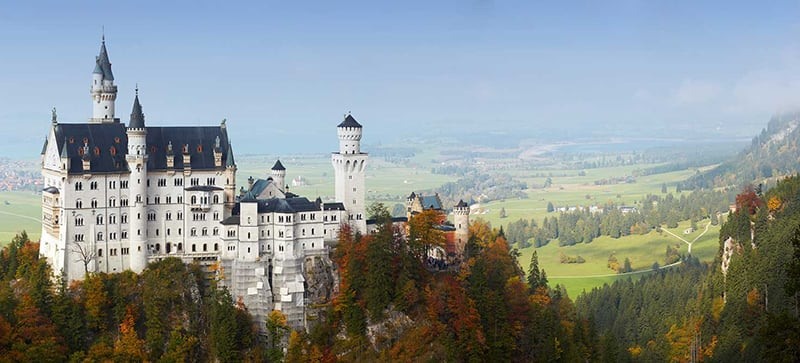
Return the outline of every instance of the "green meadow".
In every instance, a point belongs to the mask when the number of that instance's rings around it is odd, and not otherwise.
[[[40,238],[41,232],[41,196],[30,192],[24,192],[4,191],[0,193],[0,245],[7,243],[18,233],[24,230],[29,236],[31,240],[36,241]]]

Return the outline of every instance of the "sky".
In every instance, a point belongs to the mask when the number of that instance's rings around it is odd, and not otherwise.
[[[105,2],[95,1],[0,1],[0,132],[16,136],[0,146],[0,155],[38,155],[50,121],[50,108],[57,107],[59,122],[83,122],[91,116],[89,86],[103,31],[118,88],[117,116],[127,123],[137,82],[148,125],[216,125],[225,117],[236,152],[282,154],[335,150],[335,126],[348,111],[365,126],[364,143],[388,144],[413,136],[492,132],[552,138],[617,134],[669,137],[692,134],[751,136],[763,128],[771,115],[800,107],[800,2],[598,1],[552,2],[514,1],[346,1],[297,2],[171,1]]]

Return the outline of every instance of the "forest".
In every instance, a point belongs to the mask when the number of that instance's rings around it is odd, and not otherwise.
[[[736,211],[723,223],[719,254],[714,262],[706,265],[689,256],[677,256],[682,262],[678,268],[658,271],[638,280],[621,280],[584,294],[574,304],[561,286],[550,286],[534,252],[524,269],[501,229],[497,231],[481,220],[472,224],[463,262],[445,269],[432,268],[425,252],[432,246],[445,244],[443,232],[437,228],[444,216],[431,210],[413,216],[404,230],[391,222],[391,213],[382,204],[373,205],[368,212],[380,225],[373,233],[361,235],[344,226],[333,256],[339,271],[339,292],[330,303],[315,307],[322,311],[306,331],[290,331],[281,312],[272,312],[265,327],[256,327],[246,308],[208,278],[208,271],[172,258],[152,263],[143,273],[89,274],[83,282],[53,281],[49,265],[38,256],[38,246],[21,233],[0,252],[0,352],[2,361],[85,362],[108,361],[274,361],[297,362],[403,361],[604,361],[800,361],[800,322],[798,318],[798,292],[800,288],[800,176],[785,178],[766,192],[749,186],[736,196]],[[666,196],[658,204],[680,209],[680,201],[666,202]]]

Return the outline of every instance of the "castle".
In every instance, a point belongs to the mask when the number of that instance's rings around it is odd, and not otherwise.
[[[265,179],[248,178],[247,187],[236,190],[237,167],[225,120],[216,126],[170,127],[147,125],[137,89],[127,127],[115,114],[117,91],[104,38],[92,74],[91,95],[93,107],[92,117],[85,123],[59,123],[55,113],[41,155],[43,181],[41,254],[67,281],[83,279],[88,272],[142,271],[149,262],[171,257],[206,266],[231,293],[234,299],[243,301],[259,323],[274,309],[284,312],[290,325],[299,329],[306,324],[310,270],[314,267],[331,267],[329,252],[336,242],[341,225],[347,223],[358,233],[368,232],[365,201],[365,171],[368,155],[361,151],[362,126],[349,113],[337,127],[339,150],[331,155],[335,176],[335,202],[313,201],[289,192],[286,182],[286,168],[277,160]]]

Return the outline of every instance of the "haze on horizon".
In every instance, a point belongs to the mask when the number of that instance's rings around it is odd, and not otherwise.
[[[335,149],[334,127],[348,110],[364,125],[367,144],[394,142],[403,137],[487,132],[515,134],[519,137],[566,138],[617,134],[673,137],[694,132],[715,136],[752,137],[774,113],[798,108],[800,101],[800,4],[793,2],[762,3],[667,1],[578,2],[570,5],[491,1],[407,2],[387,4],[368,2],[317,2],[306,4],[279,2],[216,3],[172,2],[103,3],[30,1],[0,3],[0,101],[0,126],[15,139],[0,146],[0,156],[27,157],[37,156],[49,124],[51,107],[57,107],[60,122],[85,122],[91,112],[89,85],[103,27],[118,88],[117,117],[127,123],[136,82],[149,125],[216,124],[226,117],[237,153],[272,153],[323,152]]]

